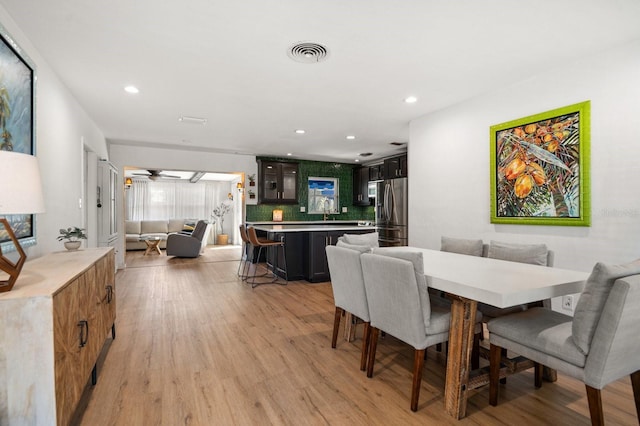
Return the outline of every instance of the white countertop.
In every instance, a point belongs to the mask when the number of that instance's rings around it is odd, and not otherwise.
[[[320,220],[312,221],[283,221],[279,222],[271,221],[248,221],[247,225],[253,226],[258,225],[304,225],[327,224],[349,224],[356,225],[361,222],[366,222],[373,225],[374,221],[372,220],[364,220],[366,219],[358,220],[334,220],[330,219],[325,221]]]
[[[322,221],[320,222],[308,222],[292,223],[282,222],[279,224],[272,223],[266,224],[248,223],[249,226],[253,226],[257,230],[268,232],[305,232],[328,231],[369,231],[373,232],[376,230],[375,226],[359,226],[351,221],[348,223],[339,223],[339,221]]]

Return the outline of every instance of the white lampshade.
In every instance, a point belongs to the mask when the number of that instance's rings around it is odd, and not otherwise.
[[[0,214],[4,215],[15,214],[27,214],[40,213],[45,212],[41,181],[37,158],[31,155],[7,151],[0,151]]]

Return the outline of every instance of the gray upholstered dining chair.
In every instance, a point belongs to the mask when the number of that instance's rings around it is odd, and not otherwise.
[[[367,366],[367,376],[372,378],[379,332],[382,331],[414,347],[413,381],[410,407],[412,411],[417,411],[425,351],[427,347],[449,340],[450,308],[431,303],[424,271],[422,253],[404,249],[382,248],[375,249],[373,254],[365,253],[361,255],[362,267],[371,323],[371,341]],[[479,314],[475,319],[480,320]]]
[[[491,241],[489,245],[483,245],[483,256],[488,258],[553,267],[555,255],[553,251],[548,249],[545,244],[526,244],[508,243],[496,241]],[[478,303],[478,309],[483,315],[483,322],[487,323],[490,319],[509,314],[522,311],[537,306],[551,307],[550,299],[529,304],[515,306],[507,308],[499,308],[482,303]]]
[[[480,257],[483,255],[484,245],[482,239],[471,239],[457,238],[445,236],[441,236],[441,251]],[[472,368],[475,369],[479,368],[480,364],[480,341],[483,336],[483,331],[480,327],[480,332],[475,334],[472,350]],[[430,288],[429,290],[433,300],[437,303],[444,303],[446,299],[445,295],[441,292]],[[437,350],[442,351],[441,344],[437,344]]]
[[[574,318],[546,308],[535,308],[491,320],[488,324],[490,332],[490,404],[497,406],[501,355],[502,349],[512,350],[535,362],[535,387],[541,387],[542,366],[548,366],[584,382],[586,387],[592,424],[597,425],[604,424],[601,396],[600,390],[610,383],[627,375],[631,376],[637,414],[640,421],[640,340],[637,336],[637,329],[640,322],[640,259],[626,265],[614,265],[596,264],[576,307]]]
[[[341,317],[346,311],[363,321],[364,325],[360,367],[363,372],[366,368],[370,337],[370,319],[361,263],[360,256],[362,252],[370,251],[369,247],[349,245],[339,242],[337,246],[326,246],[326,252],[330,275],[335,307],[335,311],[331,347],[336,348],[338,334]]]

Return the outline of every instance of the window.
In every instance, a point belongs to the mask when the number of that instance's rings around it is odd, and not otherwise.
[[[339,178],[308,177],[308,214],[339,214]]]

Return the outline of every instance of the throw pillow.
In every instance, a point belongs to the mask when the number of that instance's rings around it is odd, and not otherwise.
[[[483,241],[479,239],[466,239],[454,238],[442,236],[441,239],[441,251],[450,252],[461,254],[476,256],[482,256],[483,245]]]
[[[496,259],[545,266],[547,265],[547,260],[548,250],[545,244],[519,244],[491,241],[489,247],[487,257]]]
[[[598,324],[603,309],[613,285],[617,279],[633,275],[640,273],[640,259],[627,264],[617,265],[608,265],[599,262],[595,265],[576,306],[572,327],[572,337],[574,342],[585,355],[589,352],[590,344]]]

